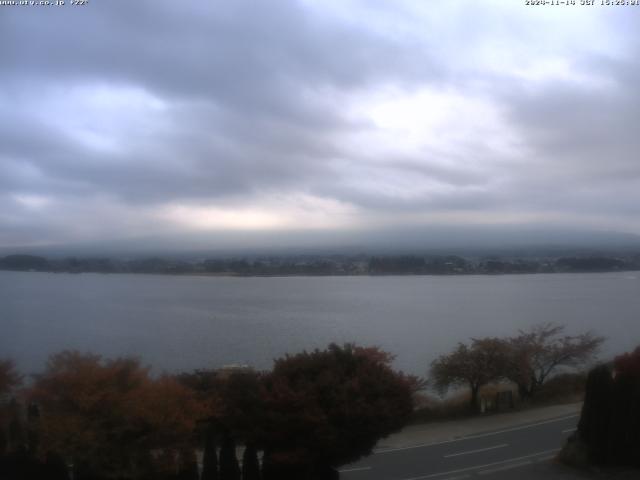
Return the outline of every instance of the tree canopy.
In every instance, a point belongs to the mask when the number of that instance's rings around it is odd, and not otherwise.
[[[167,375],[152,379],[147,368],[141,366],[138,360],[131,358],[104,360],[97,355],[66,351],[51,357],[44,372],[37,376],[28,398],[42,408],[39,423],[42,453],[54,451],[76,464],[77,468],[125,478],[135,477],[138,470],[147,464],[150,449],[179,448],[190,441],[196,420],[202,411],[194,393]]]
[[[590,332],[574,335],[564,335],[564,326],[551,323],[541,323],[513,337],[472,339],[469,345],[461,343],[449,354],[442,355],[431,363],[431,378],[437,388],[442,392],[455,385],[467,385],[471,392],[470,402],[472,410],[477,407],[478,394],[481,387],[489,383],[504,379],[512,381],[518,388],[521,399],[527,399],[533,396],[552,374],[563,367],[577,367],[586,363],[594,357],[604,339]]]
[[[470,405],[472,409],[477,408],[477,403],[479,390],[482,386],[499,379],[503,376],[506,363],[506,347],[503,340],[495,338],[472,339],[470,346],[460,342],[453,352],[441,356],[431,363],[431,375],[437,388],[441,391],[446,391],[451,385],[468,385],[471,391]]]
[[[22,383],[22,377],[16,370],[14,362],[5,358],[4,360],[0,360],[0,396],[9,393],[13,389],[18,386]]]
[[[530,330],[520,331],[518,335],[508,340],[508,358],[505,376],[517,385],[521,398],[527,398],[533,396],[555,370],[561,367],[574,367],[584,364],[593,358],[604,341],[604,337],[598,336],[591,332],[584,333],[577,335],[563,335],[566,327],[548,322],[534,326]]]
[[[266,421],[266,434],[263,440],[267,457],[266,462],[275,461],[281,464],[306,465],[316,469],[335,467],[353,461],[371,452],[377,441],[402,427],[412,412],[412,379],[393,371],[390,366],[391,356],[377,348],[363,348],[348,344],[341,346],[332,343],[327,349],[301,353],[276,360],[273,370],[265,379],[264,390]]]

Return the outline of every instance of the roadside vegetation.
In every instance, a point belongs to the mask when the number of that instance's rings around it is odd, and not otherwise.
[[[625,467],[640,468],[640,346],[635,351],[618,356],[612,363],[598,366],[592,369],[588,375],[584,402],[577,430],[570,438],[560,454],[560,459],[565,463],[583,468],[592,467]]]
[[[257,372],[247,368],[203,370],[177,375],[154,376],[135,358],[104,359],[97,355],[66,351],[51,356],[44,371],[25,384],[10,360],[0,363],[0,476],[4,480],[29,478],[63,480],[72,476],[76,480],[120,479],[201,480],[293,480],[337,478],[336,468],[370,453],[377,440],[404,427],[413,410],[413,396],[419,381],[391,369],[391,355],[376,348],[332,344],[326,349],[286,356],[275,361],[272,371]],[[202,472],[198,466],[198,455],[202,456]],[[238,461],[237,450],[242,451],[242,463]]]
[[[259,372],[244,366],[199,370],[172,375],[155,375],[136,358],[106,359],[90,353],[66,351],[52,355],[43,371],[25,379],[10,360],[0,361],[0,478],[8,480],[23,478],[91,480],[121,479],[132,480],[320,480],[337,478],[337,468],[370,454],[378,440],[401,429],[407,423],[465,416],[491,410],[581,399],[585,377],[580,371],[594,356],[604,339],[591,333],[567,336],[561,326],[545,323],[511,337],[474,339],[433,361],[428,381],[392,370],[392,356],[378,348],[331,344],[323,350],[287,355],[275,361],[272,370]],[[442,393],[455,391],[442,400],[425,391],[427,385]]]
[[[414,414],[416,419],[443,418],[452,417],[500,408],[500,404],[506,404],[506,408],[550,402],[557,403],[573,399],[578,400],[585,381],[585,374],[581,372],[594,358],[604,338],[589,332],[577,335],[565,335],[563,326],[551,323],[542,323],[509,338],[488,338],[472,339],[468,344],[460,343],[451,353],[440,356],[432,362],[430,372],[430,384],[443,395],[453,388],[457,392],[438,403],[432,399]]]
[[[484,399],[489,399],[494,403],[482,413],[489,414],[510,411],[517,411],[546,406],[578,403],[584,400],[587,372],[580,370],[575,372],[562,373],[554,376],[543,385],[533,398],[523,401],[519,398],[516,387],[508,382],[501,382],[489,384],[480,388],[479,398]],[[421,392],[416,396],[416,407],[409,423],[416,424],[461,419],[476,416],[481,414],[478,408],[470,408],[471,395],[468,389],[462,388],[443,397],[433,393]],[[505,392],[511,392],[513,403],[499,406],[494,402],[498,395]]]

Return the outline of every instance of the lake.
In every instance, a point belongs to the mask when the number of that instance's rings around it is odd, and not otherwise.
[[[0,357],[12,357],[24,372],[40,371],[50,353],[65,349],[86,350],[110,356],[134,354],[156,370],[178,371],[240,363],[268,369],[276,357],[337,342],[354,341],[362,345],[377,345],[396,355],[395,366],[414,374],[424,374],[433,358],[473,336],[504,336],[542,321],[565,323],[570,334],[593,330],[607,337],[602,353],[603,358],[640,345],[640,272],[485,276],[288,277],[278,278],[255,278],[102,274],[64,274],[0,272]]]

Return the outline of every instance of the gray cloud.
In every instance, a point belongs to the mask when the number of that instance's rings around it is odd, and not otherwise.
[[[0,98],[3,126],[0,132],[1,245],[90,240],[107,232],[125,239],[145,231],[176,235],[183,228],[222,230],[235,228],[237,215],[256,216],[256,225],[304,226],[306,210],[318,225],[363,227],[394,225],[388,218],[421,228],[435,214],[443,222],[484,221],[508,223],[519,217],[590,225],[608,215],[617,220],[601,227],[640,232],[636,218],[640,187],[639,141],[634,126],[640,107],[640,95],[634,85],[640,65],[633,51],[640,41],[635,16],[609,12],[596,19],[579,14],[571,25],[562,22],[570,17],[526,12],[497,3],[484,9],[473,2],[457,2],[425,10],[421,2],[326,3],[240,2],[95,2],[85,8],[4,7],[0,19],[0,64],[5,82]],[[194,210],[185,227],[167,219],[167,211],[176,206]],[[612,35],[594,44],[593,33]],[[217,226],[215,215],[232,212]],[[614,48],[623,41],[627,50]]]

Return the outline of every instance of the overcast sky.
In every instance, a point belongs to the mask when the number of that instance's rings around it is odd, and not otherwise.
[[[89,0],[88,6],[0,6],[0,247],[197,236],[212,241],[226,236],[299,231],[313,239],[339,232],[410,230],[452,225],[541,225],[640,233],[640,6],[525,6],[523,0],[363,1],[171,1]]]

